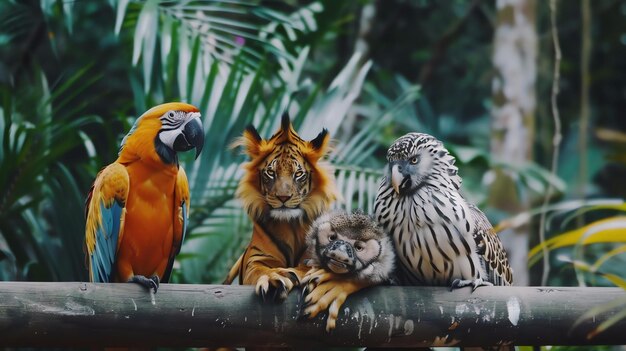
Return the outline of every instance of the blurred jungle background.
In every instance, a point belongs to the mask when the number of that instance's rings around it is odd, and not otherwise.
[[[327,127],[336,142],[330,157],[345,201],[336,206],[371,211],[388,145],[409,131],[427,132],[442,140],[457,157],[466,196],[479,205],[499,228],[514,267],[516,285],[561,285],[626,286],[626,79],[626,1],[460,0],[263,1],[53,0],[0,1],[0,280],[74,281],[88,279],[83,257],[84,199],[98,170],[115,159],[122,138],[137,117],[154,104],[182,100],[201,107],[207,142],[200,158],[193,163],[192,155],[183,156],[192,191],[191,225],[171,280],[181,283],[219,283],[248,242],[251,224],[233,196],[244,157],[227,145],[252,122],[266,138],[277,128],[281,113],[288,110],[300,135],[309,139]]]

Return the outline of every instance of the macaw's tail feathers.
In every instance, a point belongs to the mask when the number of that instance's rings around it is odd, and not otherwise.
[[[231,268],[226,278],[223,282],[223,284],[228,285],[232,284],[235,278],[239,275],[243,258],[245,251],[244,254],[242,254]]]

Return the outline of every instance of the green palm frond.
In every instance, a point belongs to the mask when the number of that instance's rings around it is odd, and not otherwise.
[[[84,275],[81,251],[83,226],[82,210],[83,198],[81,192],[83,185],[73,172],[81,165],[77,162],[71,169],[63,165],[63,159],[71,152],[81,152],[91,141],[79,130],[99,122],[96,116],[82,116],[79,111],[85,106],[75,102],[77,94],[88,89],[99,76],[88,78],[89,68],[80,69],[51,90],[43,72],[35,65],[33,69],[33,81],[25,87],[0,88],[2,107],[0,114],[0,183],[0,255],[0,265],[12,264],[13,268],[3,272],[11,272],[11,279],[31,278],[40,280],[79,279]],[[78,250],[69,254],[61,254],[65,249]]]
[[[189,100],[189,81],[199,78],[206,78],[208,74],[196,76],[187,73],[187,68],[194,65],[203,65],[206,74],[213,62],[232,65],[237,61],[244,66],[253,70],[259,67],[269,55],[289,63],[296,59],[291,52],[300,51],[291,45],[301,34],[315,29],[311,24],[313,13],[319,10],[319,6],[312,5],[288,15],[255,1],[214,0],[210,1],[169,1],[157,0],[139,1],[117,0],[115,5],[117,9],[115,32],[119,34],[124,29],[133,30],[133,65],[141,64],[143,72],[145,92],[149,92],[155,85],[152,72],[161,71],[162,79],[172,82],[171,76],[177,76],[180,96],[184,100]],[[200,74],[201,70],[191,69]],[[177,66],[173,71],[171,66]]]

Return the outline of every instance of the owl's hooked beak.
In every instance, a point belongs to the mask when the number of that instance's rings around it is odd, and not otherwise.
[[[392,186],[397,194],[400,194],[400,189],[404,180],[405,176],[401,170],[401,165],[397,164],[394,164],[391,169],[391,182]]]

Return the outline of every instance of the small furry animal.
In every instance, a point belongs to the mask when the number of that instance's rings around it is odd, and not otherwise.
[[[373,218],[360,212],[348,213],[344,211],[326,212],[313,222],[307,234],[308,265],[313,267],[306,275],[303,281],[306,296],[305,303],[309,305],[314,304],[321,298],[325,296],[332,302],[329,308],[326,330],[329,331],[335,327],[338,311],[347,296],[363,288],[384,283],[389,281],[394,270],[395,254],[392,241]],[[334,282],[340,281],[350,288],[339,291],[335,289],[316,289],[320,284],[330,280]],[[304,314],[312,318],[323,309],[309,309],[304,305]]]

